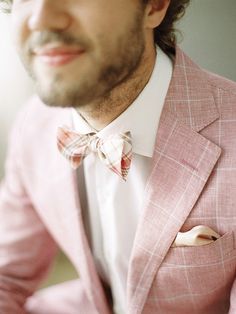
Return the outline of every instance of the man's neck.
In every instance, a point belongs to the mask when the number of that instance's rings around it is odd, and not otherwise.
[[[78,109],[78,111],[91,127],[98,131],[102,129],[114,120],[123,112],[129,107],[138,96],[144,88],[149,80],[153,70],[155,62],[156,52],[154,48],[148,55],[144,53],[144,54],[138,67],[127,80],[123,82],[119,85],[114,88],[110,93],[101,99],[101,98],[95,103],[89,104],[83,107]]]

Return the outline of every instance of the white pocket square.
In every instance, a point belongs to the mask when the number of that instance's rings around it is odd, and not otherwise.
[[[174,241],[171,246],[172,247],[196,246],[200,246],[208,244],[213,242],[218,239],[221,236],[213,230],[207,226],[201,225],[193,227],[190,231],[184,232],[178,232],[178,233]]]

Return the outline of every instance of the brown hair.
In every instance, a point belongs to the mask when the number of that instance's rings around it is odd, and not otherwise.
[[[170,56],[173,56],[175,52],[175,46],[177,41],[176,34],[175,24],[185,13],[186,8],[190,2],[190,0],[170,0],[169,8],[168,9],[166,15],[164,19],[160,25],[154,29],[154,39],[155,43],[159,45],[162,50]],[[0,4],[3,4],[2,10],[6,12],[10,12],[11,8],[12,0],[0,0]],[[148,3],[150,0],[142,0],[144,5]],[[164,1],[162,0],[151,0],[153,1]]]

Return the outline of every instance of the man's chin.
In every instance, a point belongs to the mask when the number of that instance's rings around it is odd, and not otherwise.
[[[64,92],[65,93],[60,92],[56,92],[52,90],[50,90],[46,92],[39,89],[37,89],[37,93],[42,102],[46,105],[51,107],[72,108],[80,107],[84,106],[89,103],[92,99],[91,100],[91,96],[81,95],[77,92],[72,93]]]
[[[52,107],[61,107],[65,108],[67,107],[71,107],[70,103],[69,102],[64,100],[60,97],[58,95],[54,95],[52,92],[46,93],[39,90],[36,91],[38,96],[45,105]]]
[[[62,101],[57,99],[58,98],[46,97],[39,94],[38,95],[39,97],[44,104],[50,107],[54,107],[69,108],[74,107],[71,103]]]

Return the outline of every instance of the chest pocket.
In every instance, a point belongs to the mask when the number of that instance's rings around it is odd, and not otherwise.
[[[191,313],[195,309],[195,313],[210,313],[214,314],[221,313],[227,313],[232,283],[235,278],[236,264],[236,250],[234,244],[234,238],[235,236],[233,232],[228,232],[214,242],[203,246],[185,247],[174,247],[169,250],[154,280],[149,295],[148,300],[149,306],[156,306],[165,308],[165,313],[180,313],[184,314]],[[214,305],[214,311],[209,309]]]

